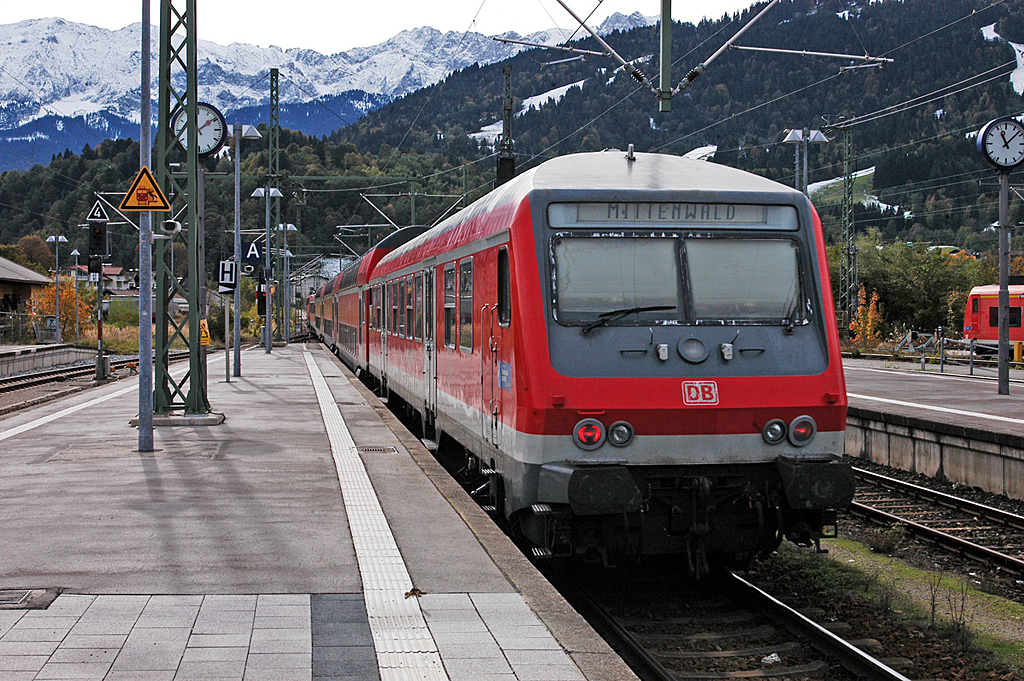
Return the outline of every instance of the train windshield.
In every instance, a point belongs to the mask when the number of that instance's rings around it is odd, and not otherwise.
[[[789,206],[746,206],[637,203],[633,204],[552,204],[549,208],[550,224],[559,231],[551,242],[554,314],[559,323],[586,327],[598,322],[604,325],[718,323],[792,324],[807,314],[800,302],[802,294],[798,241],[789,233],[797,227],[796,209]],[[627,229],[595,231],[613,221]],[[657,221],[662,229],[650,230]]]

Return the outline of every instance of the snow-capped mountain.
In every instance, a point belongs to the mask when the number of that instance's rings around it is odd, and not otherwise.
[[[288,120],[288,106],[302,108],[311,102],[328,98],[346,120],[351,120],[397,97],[437,82],[450,73],[475,63],[486,64],[505,59],[526,48],[500,42],[478,33],[441,32],[429,26],[403,31],[382,44],[326,55],[307,49],[264,48],[238,43],[227,46],[199,40],[199,99],[213,103],[231,118],[231,113],[266,105],[270,94],[265,78],[272,67],[279,68],[283,125],[312,134],[324,134],[343,124],[336,116],[311,127],[302,123],[311,117],[307,109]],[[0,78],[0,140],[32,140],[35,149],[62,127],[66,132],[90,127],[100,139],[119,136],[130,123],[138,124],[141,24],[114,31],[55,18],[32,20],[0,26],[0,59],[4,77]],[[654,24],[658,19],[635,13],[628,17],[615,13],[597,29],[603,34]],[[523,37],[511,32],[500,36],[550,45],[566,39],[567,35],[556,28]],[[157,77],[157,29],[153,31],[153,75]],[[0,167],[16,167],[9,158],[0,158]]]

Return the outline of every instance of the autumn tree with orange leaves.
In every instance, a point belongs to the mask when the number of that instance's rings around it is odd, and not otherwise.
[[[858,295],[859,305],[855,316],[850,325],[850,330],[855,344],[859,350],[869,350],[877,348],[882,343],[882,335],[881,328],[883,321],[878,309],[879,296],[877,291],[872,293],[869,304],[865,287],[861,284]]]
[[[62,278],[60,284],[60,324],[62,337],[66,343],[74,338],[76,323],[76,293],[73,278]],[[42,294],[33,300],[30,313],[40,315],[56,315],[55,294],[56,286],[52,284],[44,288]],[[83,327],[92,322],[92,314],[94,299],[92,291],[82,290],[78,296],[78,316],[79,324]]]

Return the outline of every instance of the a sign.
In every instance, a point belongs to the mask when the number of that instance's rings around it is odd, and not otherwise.
[[[208,323],[206,319],[200,319],[200,346],[210,346],[210,335]]]
[[[260,247],[260,243],[255,241],[244,245],[244,253],[242,258],[243,262],[254,264],[259,264],[263,262],[263,254]]]
[[[97,200],[92,207],[89,212],[86,219],[89,222],[109,222],[109,217],[105,208],[99,200]]]
[[[148,168],[143,166],[118,208],[123,211],[171,211],[171,206]]]
[[[237,264],[233,261],[220,261],[219,274],[219,293],[226,293],[233,292],[237,285]]]
[[[717,405],[719,402],[719,396],[716,381],[683,381],[682,386],[683,400],[685,405]]]
[[[96,272],[90,272],[90,276],[89,278],[90,282],[97,283],[99,282],[99,277],[100,273]]]

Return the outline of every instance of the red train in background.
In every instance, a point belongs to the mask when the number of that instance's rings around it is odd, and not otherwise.
[[[964,339],[990,342],[994,344],[998,342],[998,298],[999,288],[998,284],[973,287],[969,294],[964,318]],[[1024,331],[1021,320],[1021,311],[1024,306],[1024,284],[1012,284],[1008,286],[1009,298],[1009,341],[1014,342],[1024,341]]]
[[[817,544],[835,525],[837,511],[853,499],[852,469],[842,461],[847,402],[820,220],[805,195],[763,178],[724,166],[665,155],[608,151],[558,157],[520,175],[431,229],[413,226],[391,234],[309,299],[309,320],[314,332],[366,381],[419,417],[424,435],[438,440],[441,454],[478,498],[542,556],[575,556],[611,564],[657,554],[685,555],[691,573],[702,574],[714,558],[742,562],[775,549],[784,536],[801,545]]]

